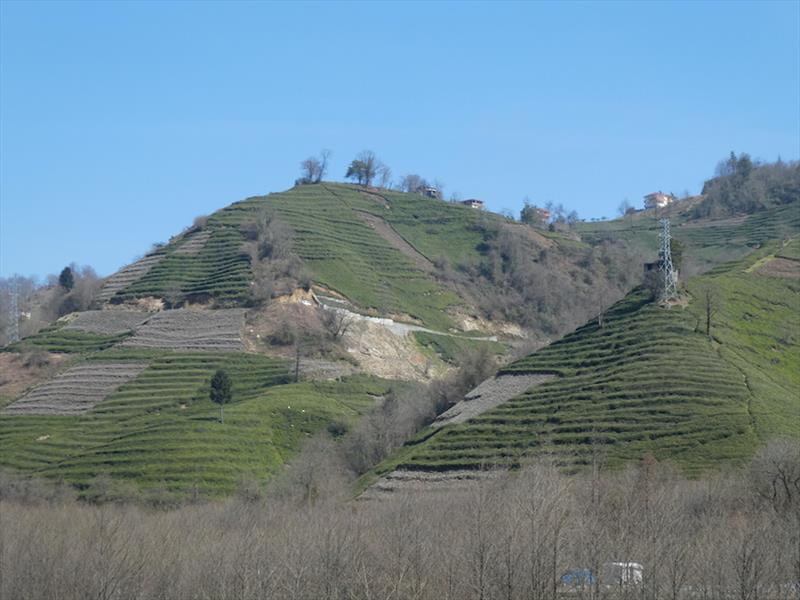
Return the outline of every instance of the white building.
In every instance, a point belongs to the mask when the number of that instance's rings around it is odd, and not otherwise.
[[[662,208],[674,202],[675,200],[674,196],[659,191],[646,195],[644,198],[644,205],[646,209],[655,208]]]

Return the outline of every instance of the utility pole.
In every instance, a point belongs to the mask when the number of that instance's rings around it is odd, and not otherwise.
[[[670,222],[668,218],[663,218],[660,220],[661,228],[660,235],[659,268],[663,278],[661,296],[660,300],[663,302],[677,297],[677,276],[673,266],[671,254],[671,245]]]
[[[10,344],[19,341],[19,318],[18,295],[18,283],[16,279],[12,279],[10,294],[9,316],[8,337],[7,343]]]

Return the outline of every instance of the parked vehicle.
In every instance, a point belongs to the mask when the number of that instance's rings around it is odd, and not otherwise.
[[[618,586],[637,585],[642,583],[643,577],[643,566],[635,562],[607,562],[602,565],[600,572],[600,581],[603,585],[614,586]]]

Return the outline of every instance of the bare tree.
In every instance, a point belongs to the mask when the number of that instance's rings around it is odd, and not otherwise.
[[[402,191],[412,193],[418,193],[428,186],[428,182],[424,178],[417,174],[407,174],[400,179],[399,186]]]
[[[320,319],[323,325],[333,340],[338,341],[345,335],[352,325],[353,320],[346,312],[334,309],[326,309],[324,308],[320,310]]]
[[[328,166],[328,162],[331,154],[330,150],[325,149],[321,151],[319,157],[310,157],[304,160],[300,163],[301,171],[301,176],[295,183],[300,185],[307,184],[315,184],[320,182],[326,174]]]
[[[383,164],[378,168],[378,187],[385,189],[387,189],[391,183],[392,171],[387,165]]]
[[[714,320],[717,315],[723,308],[723,300],[718,288],[709,282],[699,289],[699,303],[705,325],[705,333],[710,339],[712,328],[714,324]]]

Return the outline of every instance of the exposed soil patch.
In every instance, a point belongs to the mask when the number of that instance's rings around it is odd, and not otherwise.
[[[125,340],[122,345],[131,347],[205,351],[240,351],[244,349],[241,334],[244,322],[245,309],[206,310],[178,309],[160,312],[152,316],[145,324],[138,328],[134,336]]]
[[[360,218],[393,247],[398,250],[411,260],[417,267],[425,271],[432,272],[436,268],[430,260],[418,251],[383,219],[369,213],[357,211]]]
[[[122,268],[121,270],[107,278],[97,298],[98,302],[102,303],[106,303],[116,294],[144,276],[151,268],[160,262],[164,258],[165,254],[150,254],[135,262]]]
[[[402,470],[395,470],[382,477],[359,496],[357,500],[379,500],[405,494],[412,494],[416,496],[423,493],[430,494],[439,494],[470,489],[482,482],[502,476],[506,474],[505,470],[484,471],[468,470],[437,472]]]
[[[175,254],[188,255],[193,256],[198,255],[203,248],[210,237],[211,233],[210,230],[205,230],[188,236],[184,242],[175,250]]]
[[[775,257],[765,262],[756,269],[756,273],[763,276],[788,278],[795,279],[800,278],[800,261],[779,257]]]
[[[68,357],[64,354],[36,351],[36,360],[32,360],[27,355],[8,352],[0,353],[0,395],[13,398],[20,395],[36,383],[51,376]]]
[[[78,414],[89,410],[101,402],[125,383],[135,377],[147,367],[147,363],[126,362],[112,363],[97,362],[73,367],[53,379],[38,386],[22,398],[9,405],[4,412],[10,414],[34,414],[63,415]]]
[[[451,424],[463,422],[489,410],[517,396],[534,387],[554,378],[554,375],[514,375],[506,374],[486,380],[467,394],[463,400],[442,414],[432,423],[431,427],[440,427]]]
[[[104,335],[115,335],[133,330],[146,321],[152,315],[144,312],[124,310],[91,310],[80,313],[66,325],[63,329],[84,331]]]
[[[307,379],[318,380],[335,380],[350,375],[354,374],[359,371],[354,365],[340,361],[334,361],[316,358],[301,358],[299,367],[300,375]]]
[[[356,360],[364,372],[384,378],[425,381],[442,374],[440,366],[436,365],[420,351],[412,336],[396,333],[384,325],[368,320],[354,320],[344,337],[349,355]]]

